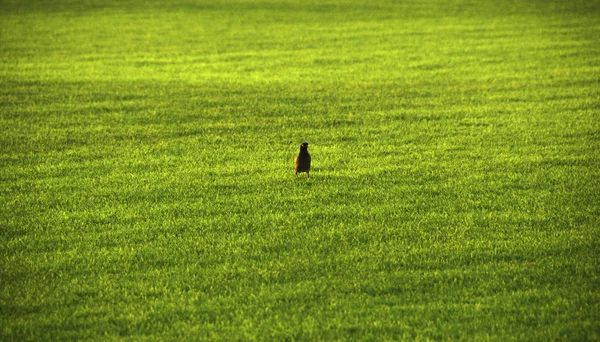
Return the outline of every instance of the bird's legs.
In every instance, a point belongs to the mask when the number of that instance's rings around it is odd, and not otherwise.
[[[308,180],[310,178],[309,173],[309,171],[306,171],[307,177]],[[295,172],[295,177],[297,180],[298,176],[298,172]]]

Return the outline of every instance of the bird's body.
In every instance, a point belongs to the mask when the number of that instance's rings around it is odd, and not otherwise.
[[[308,147],[309,143],[303,142],[300,146],[300,150],[298,155],[295,160],[295,165],[296,177],[298,173],[305,172],[307,173],[307,179],[309,178],[309,174],[311,162],[311,157],[308,152]]]

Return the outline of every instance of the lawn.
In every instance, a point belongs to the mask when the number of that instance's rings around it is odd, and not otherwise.
[[[600,340],[600,1],[346,0],[69,1],[0,1],[0,340],[490,340],[495,341]],[[293,161],[303,140],[309,142],[312,159],[311,179],[294,176]]]

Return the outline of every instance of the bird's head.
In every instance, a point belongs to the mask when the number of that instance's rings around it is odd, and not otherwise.
[[[309,145],[307,142],[303,142],[300,146],[301,149],[307,149]]]

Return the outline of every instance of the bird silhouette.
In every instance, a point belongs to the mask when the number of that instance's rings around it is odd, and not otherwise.
[[[311,157],[308,152],[308,142],[303,142],[300,146],[300,150],[298,155],[295,160],[295,169],[296,173],[295,174],[297,178],[298,173],[306,172],[307,176],[307,179],[309,179],[309,174],[311,162]]]

